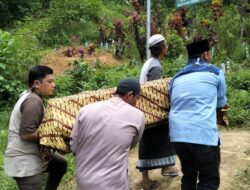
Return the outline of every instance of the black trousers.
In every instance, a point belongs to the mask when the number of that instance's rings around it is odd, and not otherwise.
[[[66,172],[67,170],[67,161],[62,157],[56,154],[52,154],[51,159],[45,173],[48,173],[47,182],[46,180],[45,190],[56,190],[62,178]],[[42,173],[40,173],[38,174],[33,176],[23,177],[14,177],[15,180],[17,184],[19,190],[41,190],[42,186]]]
[[[182,182],[181,187],[182,190],[216,190],[219,188],[220,180],[219,170],[220,162],[220,146],[212,146],[202,145],[187,143],[174,143],[175,149],[178,156],[180,160],[183,174],[181,182]]]

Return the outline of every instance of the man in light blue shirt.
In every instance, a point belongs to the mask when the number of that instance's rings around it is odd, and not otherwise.
[[[226,87],[223,71],[219,68],[211,64],[210,65],[212,57],[210,52],[210,48],[208,40],[202,40],[188,44],[187,47],[189,58],[188,64],[174,76],[170,84],[169,93],[171,101],[171,109],[169,114],[170,136],[171,142],[174,143],[176,151],[181,163],[183,175],[181,189],[184,190],[214,190],[218,189],[220,181],[219,171],[220,159],[220,143],[217,125],[216,109],[227,106]],[[199,181],[197,185],[197,177]]]

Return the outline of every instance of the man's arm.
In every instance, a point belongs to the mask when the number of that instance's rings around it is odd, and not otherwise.
[[[39,142],[39,133],[38,129],[41,122],[43,118],[44,114],[44,106],[42,100],[37,97],[31,97],[24,101],[21,106],[21,114],[22,112],[21,118],[21,122],[19,132],[19,134],[22,140],[27,141],[35,142]]]
[[[79,127],[80,117],[82,112],[84,108],[82,108],[79,113],[75,121],[73,128],[71,132],[70,139],[70,147],[73,154],[75,155],[76,151],[77,151],[78,143],[78,135],[80,135],[79,133],[79,129],[78,131]]]
[[[219,77],[219,83],[217,91],[217,111],[216,109],[217,117],[217,124],[225,126],[229,126],[228,125],[227,113],[229,106],[227,102],[226,91],[226,86],[224,74],[222,70],[220,70]]]
[[[227,126],[229,125],[228,117],[227,116],[228,109],[229,107],[227,103],[224,107],[219,108],[218,107],[216,111],[217,117],[217,123],[218,125]]]
[[[227,105],[226,89],[226,84],[224,74],[222,70],[220,70],[219,77],[219,82],[217,90],[217,108],[221,108]]]
[[[25,141],[38,142],[39,140],[39,132],[37,129],[34,133],[22,134],[20,134],[21,139]]]
[[[147,75],[147,79],[148,81],[157,80],[162,78],[162,68],[160,67],[152,67],[149,71]]]
[[[133,149],[140,140],[144,131],[145,127],[145,119],[144,114],[141,118],[140,128],[139,126],[138,131],[138,132],[136,136],[134,137],[130,147],[130,149]]]

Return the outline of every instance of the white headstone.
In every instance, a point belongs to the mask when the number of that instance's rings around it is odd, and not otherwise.
[[[226,67],[225,63],[221,63],[221,67],[224,73],[226,73]]]

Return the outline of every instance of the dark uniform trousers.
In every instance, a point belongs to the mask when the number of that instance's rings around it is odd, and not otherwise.
[[[219,168],[220,164],[220,146],[211,146],[203,145],[188,143],[174,143],[175,149],[178,156],[180,160],[183,174],[181,182],[182,182],[181,187],[182,190],[216,190],[219,188],[220,180]]]

